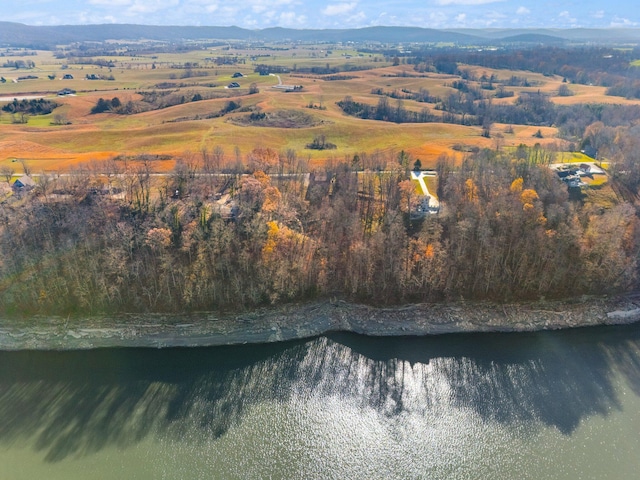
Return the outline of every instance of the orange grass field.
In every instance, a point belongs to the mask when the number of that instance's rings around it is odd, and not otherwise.
[[[24,160],[34,171],[70,170],[80,164],[122,155],[166,155],[176,158],[186,153],[222,147],[230,163],[238,151],[244,156],[257,147],[269,147],[281,153],[291,149],[315,167],[329,160],[353,158],[354,154],[379,152],[393,158],[401,149],[421,160],[423,167],[433,167],[439,155],[448,154],[460,159],[461,154],[453,149],[454,145],[489,147],[560,143],[555,127],[541,127],[542,139],[534,137],[539,127],[496,124],[492,126],[492,138],[483,138],[481,128],[440,123],[398,124],[348,117],[335,103],[350,94],[354,100],[375,105],[380,97],[371,93],[373,87],[388,91],[405,88],[414,91],[425,88],[433,95],[444,97],[455,91],[447,85],[458,77],[431,73],[419,78],[410,65],[392,66],[381,57],[348,52],[354,57],[346,60],[347,51],[335,50],[330,54],[315,47],[294,49],[295,55],[286,51],[252,61],[255,51],[224,51],[245,59],[244,64],[217,66],[205,58],[223,54],[214,49],[200,50],[181,55],[159,54],[153,58],[106,57],[116,63],[111,69],[88,65],[65,64],[66,59],[55,59],[51,52],[37,52],[36,56],[23,57],[36,63],[35,69],[17,71],[0,67],[0,75],[8,81],[0,84],[0,106],[15,97],[42,96],[61,104],[53,113],[42,117],[31,116],[26,124],[18,124],[9,113],[0,113],[0,166]],[[110,113],[91,114],[90,110],[100,98],[118,97],[122,103],[141,100],[138,90],[154,90],[159,82],[184,83],[179,92],[187,98],[198,92],[204,96],[223,95],[228,97],[185,103],[162,109],[129,115]],[[280,74],[282,84],[303,86],[298,92],[286,92],[273,88],[278,82],[278,77],[254,73],[254,62],[289,66],[336,65],[347,62],[376,68],[342,74],[355,78],[327,81],[320,75]],[[249,115],[248,109],[258,107],[263,113],[295,109],[312,117],[314,125],[301,128],[245,126],[232,122],[235,117]],[[518,75],[529,79],[535,86],[524,88],[509,88],[517,93],[528,90],[553,94],[562,84],[562,79],[528,72],[501,71],[477,67],[467,67],[479,76],[484,73],[502,78]],[[602,86],[569,85],[575,96],[550,98],[558,104],[587,103],[640,103],[606,95]],[[203,76],[179,78],[183,70],[172,68],[174,62],[198,62]],[[328,141],[337,145],[335,150],[318,151],[305,148],[318,135],[324,135]],[[230,99],[248,111],[230,113],[216,118],[206,118],[224,107]],[[432,109],[434,105],[403,100],[402,105],[408,110]],[[244,77],[235,80],[242,86],[239,90],[226,89],[234,72],[242,72]],[[57,90],[70,87],[78,92],[76,96],[57,97]],[[154,163],[153,168],[159,171],[172,168],[173,160]],[[85,75],[113,75],[115,80],[85,80]],[[20,75],[35,75],[38,79],[14,82]],[[258,85],[259,93],[246,95],[251,83]],[[56,115],[69,124],[53,125]],[[73,80],[60,80],[66,72],[74,76]],[[396,100],[389,99],[390,106],[398,105]],[[495,100],[508,103],[515,98]],[[56,75],[56,80],[48,80],[47,75]],[[321,108],[306,108],[311,104]]]

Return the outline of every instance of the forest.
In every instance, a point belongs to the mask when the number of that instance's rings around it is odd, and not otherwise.
[[[376,305],[462,300],[519,301],[621,292],[638,287],[637,260],[640,247],[640,224],[634,204],[640,182],[640,162],[636,162],[638,137],[632,129],[618,127],[609,147],[612,180],[626,192],[629,202],[620,197],[603,206],[571,193],[548,167],[553,155],[539,147],[520,147],[517,152],[484,149],[467,155],[460,165],[444,154],[437,163],[438,196],[443,207],[438,215],[412,216],[417,198],[415,187],[407,178],[413,160],[403,152],[380,171],[357,171],[352,163],[334,162],[307,183],[294,154],[280,158],[273,152],[255,152],[263,158],[222,175],[217,167],[225,152],[221,148],[179,161],[174,170],[160,181],[143,167],[129,175],[119,175],[115,163],[100,166],[100,172],[110,172],[107,186],[97,187],[104,178],[88,169],[73,176],[42,177],[33,193],[0,204],[0,312],[4,315],[51,314],[91,314],[117,312],[171,312],[250,309],[263,305],[337,297]],[[596,144],[615,131],[598,124],[588,127],[587,137]],[[216,206],[221,191],[231,196],[233,208],[226,213]]]
[[[403,59],[406,63],[413,64],[416,71],[422,72],[434,69],[439,72],[450,74],[458,73],[458,64],[476,65],[488,68],[533,71],[548,75],[559,75],[570,83],[599,85],[607,87],[609,95],[637,98],[640,81],[640,69],[633,64],[639,53],[637,48],[594,47],[594,46],[561,47],[544,46],[491,50],[465,50],[453,48],[448,52],[444,52],[440,49],[428,48],[405,55]],[[397,51],[388,53],[398,55]]]

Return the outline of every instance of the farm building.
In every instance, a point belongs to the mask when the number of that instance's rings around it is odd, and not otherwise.
[[[34,181],[30,176],[25,175],[15,180],[13,184],[13,188],[17,190],[30,190],[36,186],[36,185]]]

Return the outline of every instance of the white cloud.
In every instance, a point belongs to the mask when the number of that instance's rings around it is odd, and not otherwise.
[[[359,12],[351,16],[347,19],[350,25],[351,24],[358,24],[366,21],[367,20],[367,16],[366,15],[363,11],[359,11]]]
[[[207,22],[205,16],[219,11],[221,2],[220,0],[183,0],[183,1],[180,7],[180,13],[182,18],[197,18],[199,26],[200,25]],[[177,20],[176,15],[173,20]]]
[[[305,15],[298,15],[294,12],[282,12],[279,17],[279,21],[278,24],[287,27],[303,28],[306,24],[307,18]]]
[[[565,24],[575,24],[577,23],[577,19],[571,16],[570,12],[565,10],[559,13],[558,16]]]
[[[630,20],[626,18],[623,18],[616,16],[612,21],[610,25],[612,27],[633,27],[638,26],[638,22],[635,22]]]
[[[558,2],[525,0],[408,0],[404,2],[393,2],[389,0],[257,0],[228,1],[220,0],[13,0],[12,8],[4,12],[7,20],[33,24],[61,24],[126,23],[192,25],[234,25],[258,28],[278,25],[299,28],[344,28],[368,25],[411,25],[435,28],[446,28],[454,26],[476,27],[480,28],[488,26],[503,27],[518,25],[569,28],[578,26],[625,27],[640,25],[640,21],[629,8],[620,7],[615,0],[606,5],[600,0]],[[541,13],[539,5],[564,5]],[[494,14],[491,10],[512,12],[503,17]],[[9,0],[0,0],[0,4],[10,4]]]
[[[390,15],[387,11],[379,12],[377,17],[372,19],[369,23],[372,26],[385,26],[396,25],[399,20],[395,15]]]
[[[248,16],[243,19],[243,20],[241,24],[246,28],[259,28],[260,26],[257,20],[249,16]]]
[[[269,24],[269,25],[273,23],[272,20],[278,16],[280,12],[276,10],[271,10],[269,11],[262,11],[259,16],[262,20],[266,20],[265,24]]]
[[[438,11],[433,11],[429,13],[424,26],[428,28],[436,28],[443,27],[447,24],[448,20],[448,16],[444,12]]]
[[[280,15],[279,20],[282,25],[291,25],[296,23],[297,17],[295,13],[296,12],[282,12]]]
[[[322,14],[329,16],[343,15],[352,11],[357,7],[357,2],[350,2],[352,3],[347,3],[331,4],[326,7],[322,10]]]

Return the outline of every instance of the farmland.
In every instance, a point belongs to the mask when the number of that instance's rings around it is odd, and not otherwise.
[[[363,154],[375,157],[382,164],[402,150],[421,160],[423,167],[433,167],[443,153],[460,160],[468,149],[501,148],[538,144],[562,151],[569,149],[569,142],[560,138],[556,125],[543,126],[493,123],[487,133],[481,125],[456,124],[433,121],[426,123],[395,123],[348,116],[336,103],[346,97],[375,107],[383,93],[428,91],[430,96],[442,100],[460,92],[452,86],[461,75],[432,72],[417,73],[414,66],[380,53],[364,53],[351,46],[290,44],[264,45],[260,47],[229,43],[208,47],[194,45],[179,52],[164,52],[151,44],[137,50],[150,52],[129,54],[130,47],[106,49],[108,54],[81,58],[52,51],[5,49],[5,66],[0,69],[0,97],[4,106],[15,98],[43,97],[60,105],[48,115],[19,115],[3,112],[0,116],[0,167],[16,160],[27,162],[32,171],[57,171],[73,169],[79,164],[116,157],[149,154],[171,159],[220,147],[228,164],[245,157],[256,148],[268,148],[280,153],[293,151],[313,168]],[[562,76],[461,65],[457,66],[475,78],[491,78],[495,83],[515,77],[526,79],[527,86],[509,87],[514,96],[494,99],[495,105],[508,105],[524,94],[546,94],[554,105],[577,105],[583,103],[638,105],[640,101],[605,95],[605,86],[569,84],[571,96],[554,95],[564,85]],[[441,116],[436,103],[389,98],[389,107]],[[307,119],[298,129],[289,124],[246,122],[249,115],[277,117],[295,112]],[[100,99],[114,99],[131,110],[117,114],[113,108],[93,115],[91,111]],[[305,148],[319,134],[337,146],[330,151]],[[158,172],[173,168],[172,160],[152,165]],[[292,91],[275,88],[279,83],[299,87]],[[58,96],[63,88],[76,93]],[[31,68],[14,68],[15,61]],[[231,82],[238,82],[239,88],[227,88]],[[231,101],[237,108],[226,112]]]

